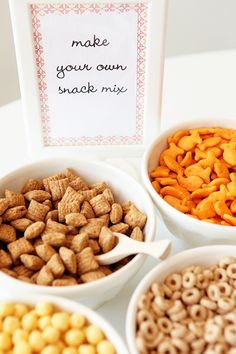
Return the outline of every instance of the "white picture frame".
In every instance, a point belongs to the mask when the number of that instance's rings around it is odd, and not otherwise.
[[[131,157],[140,156],[145,147],[158,134],[160,125],[164,48],[165,28],[167,5],[167,0],[129,0],[125,1],[117,0],[41,0],[9,0],[16,52],[23,108],[29,151],[31,156],[37,157],[67,154],[75,154],[83,158],[88,156],[101,157]],[[98,11],[88,11],[88,16],[94,12],[94,16],[99,14],[106,16],[104,6],[109,6],[113,9],[112,16],[118,16],[110,19],[106,25],[107,30],[112,29],[112,20],[117,19],[117,26],[122,19],[121,6],[127,6],[126,16],[129,11],[131,15],[136,11],[134,18],[137,23],[137,44],[140,32],[139,28],[141,19],[143,30],[141,39],[146,43],[142,46],[143,58],[141,65],[137,62],[137,73],[139,65],[143,67],[143,82],[140,90],[138,88],[138,75],[135,79],[136,108],[141,107],[139,114],[135,116],[135,134],[131,134],[129,140],[126,133],[124,140],[118,138],[110,139],[109,133],[96,139],[86,136],[87,124],[84,128],[85,132],[82,139],[76,129],[72,129],[74,136],[69,139],[60,137],[60,133],[64,128],[61,117],[61,126],[58,125],[60,113],[63,109],[68,112],[67,101],[78,103],[69,98],[65,100],[65,104],[61,102],[51,88],[55,84],[54,79],[50,80],[51,75],[49,62],[55,59],[50,50],[53,31],[59,28],[58,13],[59,8],[67,11],[75,17],[75,9],[81,9],[81,5],[87,9],[97,5]],[[44,38],[45,50],[45,58],[38,56],[37,45],[42,45],[41,39]],[[65,22],[67,12],[61,12],[59,21],[64,21],[65,29],[61,33],[65,32],[69,26],[68,22],[69,16]],[[44,71],[44,75],[40,74],[40,61],[49,66]],[[48,112],[59,112],[51,115],[51,121],[47,123]],[[142,90],[140,102],[138,106],[137,91]],[[42,29],[39,39],[37,29],[39,22]],[[137,119],[140,119],[141,130],[137,131]],[[126,31],[127,38],[132,29],[130,21],[130,31]],[[48,91],[41,91],[42,86],[46,86]],[[130,104],[130,113],[135,108]],[[127,73],[127,83],[131,82]],[[104,23],[110,17],[104,17]],[[114,109],[118,113],[119,105]],[[96,119],[95,115],[90,114],[92,118]],[[129,67],[133,68],[132,60]],[[128,107],[131,100],[127,99]],[[137,51],[134,57],[140,55]],[[129,58],[133,58],[132,51]],[[113,103],[108,100],[111,107]],[[45,95],[49,98],[46,102]],[[50,108],[45,112],[45,107]],[[73,119],[73,114],[68,116]],[[101,17],[97,17],[99,23]],[[105,118],[107,112],[103,112]],[[126,120],[132,119],[127,116]],[[120,52],[122,53],[122,44]]]

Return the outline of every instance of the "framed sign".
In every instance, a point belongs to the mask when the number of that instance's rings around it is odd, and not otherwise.
[[[83,155],[96,154],[96,156],[137,156],[158,132],[160,115],[163,62],[163,48],[166,12],[166,0],[89,0],[85,1],[65,0],[10,0],[10,4],[24,114],[30,150],[34,155],[70,152],[79,152]]]

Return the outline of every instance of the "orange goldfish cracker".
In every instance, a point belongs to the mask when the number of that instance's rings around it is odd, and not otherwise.
[[[213,153],[216,158],[220,157],[222,155],[223,151],[224,150],[222,150],[218,147],[211,147],[213,148],[209,148],[205,150],[200,150],[199,148],[195,148],[195,155],[194,157],[196,161],[198,161],[202,159],[207,158],[207,154],[208,154],[210,150]]]
[[[235,166],[236,164],[236,142],[232,142],[228,144],[222,144],[221,147],[224,151],[223,156],[224,160],[232,166]]]
[[[225,202],[223,201],[216,201],[218,202],[214,203],[214,208],[216,212],[219,216],[223,217],[224,214],[227,214],[232,215],[232,213]]]
[[[206,219],[200,219],[203,221],[213,224],[220,224],[221,223],[218,219],[214,218],[210,218]]]
[[[183,158],[181,155],[178,155],[176,159],[179,164],[182,162]]]
[[[212,186],[216,186],[218,189],[221,185],[225,185],[229,183],[230,182],[229,179],[225,178],[216,178],[213,180],[208,184],[203,185],[203,187],[208,186],[208,187]]]
[[[162,185],[173,185],[177,184],[177,180],[176,179],[165,177],[167,178],[158,178],[158,182]]]
[[[215,130],[215,128],[196,128],[198,129],[193,129],[189,130],[189,133],[192,134],[196,132],[197,132],[201,135],[203,135],[214,134]]]
[[[210,169],[212,170],[214,166],[214,164],[217,160],[217,159],[212,151],[208,151],[207,154],[206,158],[204,159],[200,159],[202,160],[198,161],[198,165],[200,166],[204,169],[208,167],[212,168]]]
[[[199,220],[199,218],[195,215],[186,213],[188,214],[185,214],[195,219]]]
[[[217,190],[217,187],[215,186],[209,186],[211,187],[207,187],[195,190],[193,193],[192,191],[191,198],[204,198],[209,196],[209,195]]]
[[[217,145],[221,142],[221,138],[219,137],[210,137],[212,138],[208,138],[204,140],[203,141],[199,146],[198,144],[198,146],[200,150],[204,150],[210,147],[213,147]]]
[[[161,189],[159,182],[157,180],[153,180],[155,181],[152,181],[152,184],[155,190],[159,193],[160,191],[160,187]]]
[[[210,201],[215,202],[219,200],[221,200],[225,201],[226,199],[227,188],[223,185],[221,185],[220,188],[220,190],[212,193],[208,198]]]
[[[187,177],[192,176],[198,176],[202,178],[205,182],[205,183],[209,183],[210,181],[211,168],[209,167],[208,167],[205,169],[204,169],[200,166],[198,164],[194,164],[186,168],[184,172]]]
[[[181,186],[185,188],[189,191],[192,192],[198,189],[202,186],[204,182],[202,178],[198,176],[192,176],[186,177],[186,178],[180,175],[178,175],[177,178],[178,182]]]
[[[188,130],[179,130],[170,137],[168,139],[168,143],[174,142],[172,143],[178,144],[179,140],[183,137],[187,135],[189,135],[189,134]]]
[[[159,166],[154,169],[156,170],[153,170],[150,174],[150,176],[154,178],[159,177],[168,177],[170,170],[168,167],[163,166]]]
[[[231,174],[230,172],[230,178],[232,182],[236,181],[236,172],[232,172]]]
[[[214,170],[217,175],[218,178],[229,178],[229,172],[227,167],[226,164],[221,161],[222,162],[216,162],[214,165]]]
[[[184,154],[184,150],[180,148],[173,143],[170,143],[169,146],[169,148],[163,151],[160,156],[160,163],[161,165],[165,165],[167,163],[164,161],[164,157],[167,156],[171,157],[172,159],[176,160],[177,156],[183,154]]]
[[[182,205],[187,206],[191,211],[191,209],[196,207],[196,203],[192,200],[189,200],[189,197],[185,198],[182,200]]]
[[[161,189],[160,193],[164,196],[166,195],[170,195],[175,197],[179,199],[184,199],[182,198],[188,197],[190,196],[189,192],[185,188],[178,185],[176,186],[168,186],[161,188]]]
[[[236,217],[233,216],[228,214],[224,214],[223,217],[224,220],[230,224],[232,225],[230,226],[236,226]]]
[[[187,167],[193,164],[194,162],[195,164],[195,160],[192,157],[192,152],[190,151],[188,151],[180,163],[181,166],[183,167]]]
[[[175,197],[170,195],[166,195],[164,198],[165,201],[173,207],[178,210],[184,213],[185,213],[189,212],[189,208],[186,206],[182,205],[182,201],[179,199]]]
[[[220,222],[221,225],[226,226],[232,226],[232,225],[223,220]]]
[[[236,200],[235,200],[231,203],[230,208],[230,209],[232,213],[236,213]]]
[[[216,128],[215,130],[215,134],[213,135],[218,136],[219,136],[227,140],[229,140],[233,138],[234,136],[235,138],[235,131],[231,129],[221,128]]]
[[[182,176],[183,172],[183,168],[177,163],[175,159],[168,155],[164,156],[164,161],[169,168],[171,170],[177,173],[177,174],[181,174]]]
[[[202,141],[201,137],[199,135],[198,131],[194,131],[191,135],[182,137],[179,141],[178,143],[178,147],[182,148],[183,150],[188,151],[192,150],[196,145],[201,143]]]
[[[214,217],[216,214],[213,203],[207,198],[205,198],[197,205],[195,209],[192,209],[193,214],[199,217],[199,219],[206,219]]]
[[[236,197],[236,181],[232,182],[231,182],[227,184],[227,187],[230,195],[234,197]]]

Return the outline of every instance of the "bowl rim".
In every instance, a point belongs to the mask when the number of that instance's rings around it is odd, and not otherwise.
[[[90,290],[94,290],[94,287],[106,286],[108,284],[114,281],[115,282],[117,277],[120,277],[136,264],[142,262],[146,259],[145,255],[140,254],[134,256],[134,258],[124,266],[111,274],[103,278],[92,281],[92,282],[74,285],[55,287],[28,283],[17,279],[1,271],[0,272],[0,278],[4,279],[12,286],[17,284],[17,286],[29,291],[33,289],[52,295],[62,295],[66,292],[71,294],[78,293],[80,296],[87,295]],[[23,173],[26,168],[37,168],[40,164],[53,162],[54,164],[67,160],[69,165],[71,162],[78,163],[83,163],[90,164],[94,166],[98,166],[111,171],[117,174],[117,176],[121,175],[125,178],[131,179],[132,184],[141,190],[143,195],[147,201],[148,205],[148,218],[150,221],[150,230],[148,234],[149,236],[147,242],[149,242],[153,240],[156,233],[156,217],[153,203],[149,195],[143,186],[132,176],[122,170],[102,161],[87,160],[85,159],[69,158],[65,156],[61,157],[54,157],[38,159],[23,165],[9,172],[0,178],[0,188],[3,183],[4,185],[5,180],[11,178],[16,173]]]
[[[152,280],[160,274],[165,270],[186,259],[192,259],[194,264],[194,256],[200,256],[205,260],[204,256],[211,254],[218,255],[220,259],[224,253],[228,251],[236,254],[236,245],[211,245],[209,246],[204,246],[193,248],[188,249],[180,252],[166,259],[161,262],[147,273],[135,289],[132,294],[129,302],[127,311],[126,316],[126,339],[128,346],[128,348],[132,354],[138,354],[138,352],[135,343],[135,317],[137,308],[137,304],[140,296],[146,292],[154,280]]]
[[[98,325],[104,332],[106,336],[112,343],[116,349],[117,353],[124,354],[128,354],[128,352],[124,341],[120,335],[110,323],[102,316],[95,311],[86,306],[79,303],[75,301],[66,299],[66,298],[56,296],[36,295],[28,294],[22,295],[15,295],[11,294],[7,296],[1,295],[0,297],[0,301],[18,303],[22,303],[30,305],[34,305],[40,301],[45,302],[49,302],[57,306],[63,310],[63,309],[69,312],[74,313],[78,312],[85,316],[88,321],[92,324]],[[71,310],[66,309],[71,307]]]
[[[163,130],[148,146],[145,150],[142,160],[141,165],[141,175],[144,186],[146,187],[151,196],[154,201],[164,209],[166,209],[167,213],[173,215],[175,219],[181,219],[182,222],[187,221],[191,222],[194,227],[195,224],[196,228],[202,227],[209,228],[212,232],[215,230],[227,230],[231,234],[235,233],[236,226],[221,225],[210,223],[200,220],[193,218],[178,210],[173,207],[164,200],[160,196],[154,189],[151,183],[148,172],[148,165],[151,154],[154,147],[158,145],[163,140],[166,135],[168,136],[172,134],[176,131],[182,129],[197,129],[200,127],[207,127],[206,119],[200,118],[202,119],[187,120],[183,121],[168,128]],[[235,122],[235,118],[231,118],[227,117],[229,118],[223,119],[229,122]],[[217,118],[208,118],[208,122],[212,120],[213,128],[214,126],[214,120],[223,118]],[[196,125],[196,128],[186,128],[190,125]],[[205,236],[210,239],[212,238],[210,234],[206,234]],[[220,125],[215,125],[215,127]],[[162,217],[162,213],[160,212],[160,213]]]

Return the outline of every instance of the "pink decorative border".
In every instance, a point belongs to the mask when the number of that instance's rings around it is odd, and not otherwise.
[[[33,37],[36,60],[39,94],[42,119],[43,138],[44,146],[60,146],[93,145],[137,145],[143,143],[144,96],[145,86],[146,48],[147,12],[148,8],[148,4],[140,2],[136,3],[122,3],[113,4],[109,3],[103,4],[89,3],[77,4],[30,4],[31,11],[33,32]],[[136,133],[132,136],[102,136],[90,137],[86,136],[65,138],[66,137],[56,138],[51,137],[50,119],[45,68],[44,51],[42,41],[42,35],[40,31],[40,18],[45,15],[56,14],[62,15],[70,13],[81,15],[86,12],[100,13],[105,12],[116,12],[121,14],[130,11],[135,11],[138,17],[137,24],[137,77],[136,100]]]

